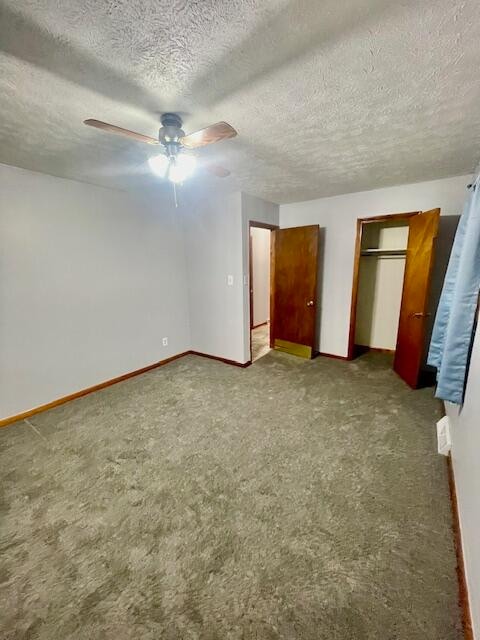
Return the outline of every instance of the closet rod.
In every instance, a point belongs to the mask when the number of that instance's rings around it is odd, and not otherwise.
[[[362,250],[361,253],[362,256],[406,256],[406,249],[368,249],[366,250]]]

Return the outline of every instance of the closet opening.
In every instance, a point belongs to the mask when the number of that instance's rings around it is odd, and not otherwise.
[[[356,244],[352,296],[348,358],[352,359],[366,351],[379,351],[394,354],[393,369],[413,388],[419,387],[424,360],[426,319],[429,315],[429,293],[434,255],[434,242],[437,235],[440,209],[424,212],[412,212],[357,220],[357,240]]]
[[[361,245],[355,332],[355,353],[361,353],[367,350],[379,351],[393,354],[396,348],[405,266],[409,227],[406,220],[373,223],[366,225],[361,240]]]

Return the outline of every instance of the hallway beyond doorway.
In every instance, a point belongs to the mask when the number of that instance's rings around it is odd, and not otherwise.
[[[251,337],[252,363],[267,354],[270,350],[270,324],[267,322],[251,330]]]

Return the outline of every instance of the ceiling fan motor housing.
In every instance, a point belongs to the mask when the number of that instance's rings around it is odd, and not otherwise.
[[[171,113],[166,113],[161,116],[162,127],[159,131],[159,140],[167,149],[170,153],[174,152],[174,146],[177,152],[180,145],[181,144],[177,141],[185,135],[184,131],[181,129],[182,125],[182,119],[177,114]]]
[[[161,122],[164,127],[170,126],[180,128],[182,127],[182,120],[180,116],[174,113],[164,113],[161,117]]]

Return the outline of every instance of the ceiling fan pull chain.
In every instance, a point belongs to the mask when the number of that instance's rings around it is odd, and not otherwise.
[[[174,182],[172,182],[173,187],[174,197],[175,208],[178,208],[177,194],[176,187],[176,183]]]

